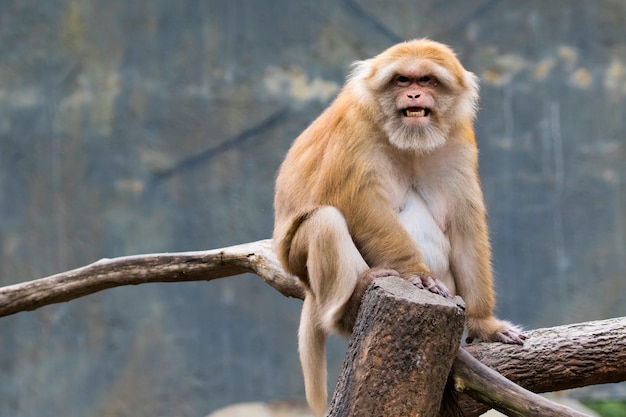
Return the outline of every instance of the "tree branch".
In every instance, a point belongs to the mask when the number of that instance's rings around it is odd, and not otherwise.
[[[514,382],[533,392],[541,393],[599,384],[626,381],[626,317],[573,324],[534,330],[525,332],[528,338],[522,347],[497,343],[482,343],[465,347],[467,352],[484,364]],[[467,417],[478,416],[490,408],[463,395],[460,401]]]
[[[0,317],[35,309],[51,304],[65,302],[103,290],[120,286],[159,282],[206,281],[249,272],[257,274],[267,283],[287,297],[304,298],[304,292],[296,278],[284,272],[272,248],[272,240],[263,240],[216,250],[127,256],[109,259],[102,259],[89,265],[43,278],[0,288]]]
[[[548,400],[521,387],[483,364],[463,349],[459,349],[451,371],[456,391],[466,393],[476,400],[480,401],[509,416],[524,417],[583,417],[587,415]],[[462,415],[468,416],[466,409]],[[544,373],[543,378],[549,379]]]

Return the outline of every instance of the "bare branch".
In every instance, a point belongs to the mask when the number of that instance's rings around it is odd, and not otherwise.
[[[466,393],[475,399],[484,403],[504,413],[508,416],[527,417],[583,417],[588,415],[576,411],[568,407],[550,401],[521,387],[484,365],[463,349],[459,349],[451,373],[457,391]]]
[[[128,256],[101,260],[86,266],[43,278],[0,288],[0,317],[36,309],[46,305],[64,302],[110,288],[127,285],[162,282],[206,281],[249,272],[257,274],[266,282],[287,297],[303,298],[304,292],[296,278],[285,273],[280,264],[272,248],[272,240],[263,240],[215,250]]]
[[[482,343],[465,347],[467,351],[478,360],[507,378],[533,392],[548,392],[599,384],[626,381],[626,317],[573,324],[533,330],[525,332],[528,337],[523,346],[509,345],[497,343]],[[486,411],[489,407],[472,400],[466,396],[462,396],[461,403],[467,417],[478,416]]]

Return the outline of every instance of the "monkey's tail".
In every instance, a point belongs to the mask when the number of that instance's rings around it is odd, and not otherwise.
[[[327,402],[327,380],[326,357],[325,347],[326,337],[325,333],[320,327],[319,321],[315,314],[315,301],[311,295],[306,295],[302,310],[298,338],[299,352],[304,378],[306,398],[310,408],[316,417],[322,417],[325,413]]]
[[[458,393],[454,385],[454,381],[449,374],[446,383],[443,394],[441,406],[438,417],[464,417],[464,414],[458,403]]]

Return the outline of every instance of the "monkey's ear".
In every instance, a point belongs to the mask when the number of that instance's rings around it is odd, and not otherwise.
[[[479,80],[477,76],[473,73],[469,71],[465,71],[465,73],[464,80],[467,86],[469,91],[475,95],[478,95],[479,89]]]
[[[361,82],[368,78],[372,75],[373,71],[373,66],[371,60],[364,60],[362,61],[356,61],[351,64],[351,68],[350,73],[348,77],[348,82]]]
[[[463,118],[471,120],[475,118],[478,109],[479,91],[479,79],[475,74],[466,70],[463,79],[467,92],[462,95],[462,99],[458,104],[458,114]]]
[[[347,83],[353,91],[360,104],[365,105],[372,105],[372,91],[371,78],[375,75],[373,59],[368,59],[370,60],[356,61],[351,65],[351,70],[347,80]]]

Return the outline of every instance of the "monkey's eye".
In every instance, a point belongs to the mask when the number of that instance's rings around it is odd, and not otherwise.
[[[426,75],[428,76],[423,76],[419,78],[418,78],[417,82],[422,85],[428,85],[437,86],[437,81],[434,77],[430,76]]]
[[[396,79],[398,85],[403,86],[410,84],[411,80],[407,77],[402,75],[398,75]]]

